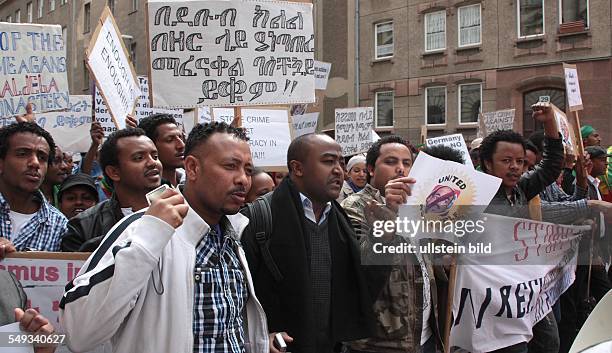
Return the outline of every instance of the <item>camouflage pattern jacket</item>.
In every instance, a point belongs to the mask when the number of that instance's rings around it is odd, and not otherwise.
[[[414,255],[401,255],[393,261],[390,271],[384,272],[388,276],[383,287],[376,297],[373,308],[376,319],[376,328],[375,335],[367,339],[351,342],[350,347],[355,350],[388,353],[411,353],[420,351],[423,316],[423,278],[421,269]],[[372,226],[365,220],[365,205],[372,200],[384,205],[384,199],[378,190],[367,184],[363,190],[346,198],[341,204],[351,221],[359,238],[362,252],[362,264],[375,263],[381,262],[367,258],[373,256],[372,245],[374,241],[380,241],[372,236]],[[431,263],[426,260],[429,275],[432,310],[429,322],[438,347],[443,347],[437,319],[437,299],[435,278]],[[377,265],[365,266],[370,269],[365,271],[368,276],[382,273],[375,268],[383,267]],[[385,263],[389,263],[389,255],[385,254]],[[409,260],[408,256],[414,257]]]

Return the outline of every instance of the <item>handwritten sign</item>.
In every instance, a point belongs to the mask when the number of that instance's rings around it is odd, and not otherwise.
[[[288,111],[284,109],[270,110],[272,109],[241,109],[242,125],[250,139],[249,142],[254,165],[263,169],[271,171],[272,169],[279,168],[286,171],[287,159],[287,151],[291,140],[291,136]]]
[[[319,61],[315,61],[315,90],[325,90],[327,86],[328,81],[331,69],[331,63],[321,62]]]
[[[121,129],[125,127],[125,120],[127,115],[132,113],[137,100],[140,95],[140,87],[133,67],[119,31],[109,8],[105,7],[98,26],[91,40],[87,53],[87,65],[94,78],[116,126]]]
[[[452,134],[454,135],[449,135],[437,137],[429,138],[426,139],[426,144],[429,148],[429,146],[440,145],[444,145],[452,148],[458,150],[461,154],[464,160],[464,164],[469,167],[473,169],[473,165],[464,139],[462,134]]]
[[[240,0],[184,1],[151,0],[147,2],[148,12],[148,28],[149,70],[152,83],[151,101],[155,107],[189,108],[199,106],[236,106],[305,103],[314,102],[314,41],[312,5],[303,3]]]
[[[481,118],[483,122],[484,131],[483,132],[485,136],[493,132],[498,130],[502,130],[513,129],[514,120],[515,116],[515,109],[507,109],[498,111],[483,113],[481,114]]]
[[[69,91],[67,75],[66,51],[62,37],[62,28],[58,25],[44,25],[5,23],[0,22],[0,50],[2,54],[0,58],[0,117],[10,117],[26,113],[26,105],[31,102],[34,112],[47,112],[67,109],[69,105]]]
[[[81,253],[72,253],[68,254],[60,253],[47,253],[41,258],[34,253],[23,255],[29,257],[8,257],[0,262],[0,270],[5,270],[12,273],[21,283],[28,297],[28,301],[27,306],[35,309],[48,319],[53,325],[57,327],[59,323],[59,303],[62,297],[65,285],[75,277],[87,258]],[[20,255],[25,253],[16,253]]]
[[[135,105],[135,110],[133,115],[137,122],[146,117],[153,114],[163,113],[171,116],[181,125],[183,121],[183,109],[170,109],[154,108],[150,106],[148,91],[148,81],[147,77],[141,76],[137,77],[141,93]],[[106,136],[118,129],[114,123],[102,96],[96,87],[95,93],[96,107],[96,120],[100,122],[104,130]]]
[[[294,134],[294,138],[307,134],[312,133],[316,131],[318,121],[319,113],[307,113],[302,115],[298,115],[292,116],[292,123]]]
[[[228,124],[228,125],[232,123],[235,117],[233,108],[213,108],[212,119],[215,121],[222,121]]]
[[[570,111],[577,111],[583,109],[583,102],[582,104],[581,94],[577,69],[575,65],[563,64],[565,77],[566,90],[569,108]]]
[[[372,135],[374,122],[374,113],[372,107],[356,107],[358,108],[340,109],[335,109],[335,140],[342,148],[342,152],[343,156],[348,156],[360,153],[367,152],[372,143],[373,139]]]

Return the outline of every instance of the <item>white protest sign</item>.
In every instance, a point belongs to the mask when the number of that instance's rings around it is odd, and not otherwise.
[[[62,28],[58,25],[43,25],[6,23],[0,22],[0,50],[2,54],[0,58],[0,117],[8,117],[25,114],[27,104],[31,102],[33,111],[37,113],[67,109],[69,105],[69,91],[67,75],[66,51],[62,37]]]
[[[212,108],[212,117],[213,121],[222,121],[228,124],[228,125],[232,123],[235,117],[233,108]]]
[[[357,108],[339,109],[335,109],[335,140],[342,148],[342,152],[343,156],[348,156],[366,152],[371,145],[373,140],[372,135],[374,123],[374,113],[372,107],[355,107]]]
[[[181,126],[183,123],[183,109],[171,109],[153,108],[150,106],[148,92],[148,78],[143,76],[137,76],[141,94],[138,99],[135,106],[135,110],[133,115],[138,123],[141,119],[153,114],[163,113],[172,116]],[[117,129],[107,108],[102,96],[97,88],[95,89],[96,113],[96,120],[100,122],[104,130],[106,136],[117,130]]]
[[[473,239],[485,245],[481,250],[469,249],[459,255],[452,311],[454,320],[451,331],[450,346],[456,346],[472,352],[489,352],[521,342],[528,342],[533,336],[532,327],[549,313],[561,295],[575,279],[576,257],[580,236],[588,227],[569,226],[494,215],[486,215],[485,232],[476,236],[481,239]]]
[[[469,167],[474,168],[470,158],[468,149],[462,134],[454,134],[450,135],[428,138],[426,140],[426,146],[442,145],[450,147],[459,151],[464,159],[464,164]]]
[[[328,81],[331,69],[331,63],[321,62],[319,61],[315,61],[315,89],[320,90],[325,90],[327,86]]]
[[[287,163],[287,151],[291,140],[291,136],[288,111],[284,109],[241,109],[241,115],[242,127],[246,130],[249,141],[254,166],[268,170],[280,168],[285,171]]]
[[[0,262],[0,270],[5,270],[14,274],[16,278],[20,281],[28,297],[28,307],[34,308],[44,316],[57,328],[59,324],[59,305],[63,295],[65,285],[74,278],[85,261],[74,254],[62,254],[56,253],[58,257],[63,257],[67,259],[34,258],[34,254],[32,258],[14,258],[10,257],[6,258]]]
[[[190,108],[197,106],[233,106],[310,103],[315,101],[314,81],[314,41],[312,4],[276,1],[218,0],[183,1],[149,0],[148,4],[148,29],[149,69],[152,86],[151,99],[154,107]]]
[[[564,70],[566,88],[569,110],[572,111],[583,110],[583,105],[582,100],[577,69],[575,65],[563,64]]]
[[[198,123],[208,123],[212,121],[211,112],[211,111],[210,107],[198,107],[194,109],[196,109],[198,118]]]
[[[381,139],[379,135],[378,135],[376,131],[372,131],[372,142],[375,142]]]
[[[492,112],[482,113],[481,117],[485,129],[484,136],[488,135],[495,131],[500,130],[512,130],[514,122],[515,114],[515,109],[509,109]]]
[[[292,123],[294,134],[294,138],[307,134],[311,133],[315,133],[317,126],[319,114],[318,111],[314,113],[307,113],[302,115],[298,115],[292,116]]]
[[[91,40],[87,53],[87,65],[102,95],[117,128],[125,128],[125,120],[127,115],[132,113],[137,100],[141,93],[135,71],[130,61],[129,56],[111,12],[106,6],[100,18],[100,22]]]

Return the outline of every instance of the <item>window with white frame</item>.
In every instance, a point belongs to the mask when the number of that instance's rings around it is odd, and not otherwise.
[[[33,6],[32,2],[28,2],[26,6],[27,17],[27,21],[28,23],[32,23],[33,21]]]
[[[392,57],[394,52],[393,35],[393,22],[375,23],[375,59],[379,59]]]
[[[39,19],[43,17],[44,1],[46,0],[38,0],[38,5],[37,18]]]
[[[519,37],[524,37],[540,35],[544,34],[544,0],[518,0],[517,2],[518,10],[518,32]]]
[[[65,47],[66,45],[66,44],[68,41],[67,35],[68,36],[67,26],[63,26],[62,29],[62,40],[64,44]]]
[[[375,105],[376,127],[393,127],[394,119],[394,91],[384,91],[380,92],[376,92],[375,97]]]
[[[55,10],[55,0],[49,0],[49,12],[51,12]]]
[[[567,23],[572,22],[583,21],[585,27],[589,27],[589,11],[588,13],[589,4],[588,0],[559,0],[560,8],[560,23]]]
[[[446,87],[443,86],[439,87],[430,87],[426,88],[425,93],[425,106],[426,122],[428,125],[445,124],[446,122]]]
[[[475,5],[466,6],[458,8],[459,40],[459,47],[474,45],[477,45],[481,43],[481,7],[480,3]]]
[[[445,49],[446,35],[446,11],[441,11],[425,14],[425,51],[429,51],[440,50]]]
[[[477,123],[481,109],[482,93],[482,86],[479,82],[474,84],[463,84],[459,85],[459,123],[462,124]]]
[[[17,11],[16,9],[15,16],[15,21],[16,23],[20,23],[21,21],[21,11],[19,8]]]
[[[132,0],[132,12],[137,11],[139,6],[139,0]]]

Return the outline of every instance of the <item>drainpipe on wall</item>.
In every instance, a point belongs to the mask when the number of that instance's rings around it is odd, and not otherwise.
[[[360,97],[359,93],[360,89],[359,90],[360,82],[360,66],[359,68],[360,56],[359,46],[360,40],[360,29],[359,0],[355,0],[355,23],[354,27],[355,33],[355,86],[355,101],[354,103],[356,107],[360,106]]]

